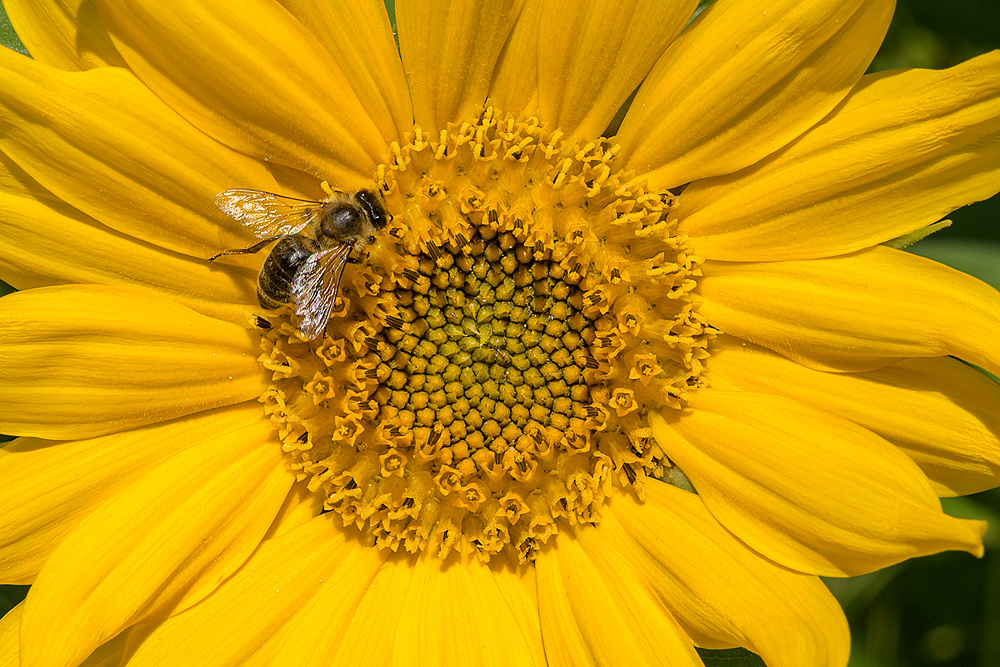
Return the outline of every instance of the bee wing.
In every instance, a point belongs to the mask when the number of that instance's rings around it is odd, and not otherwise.
[[[227,215],[240,222],[259,239],[268,239],[298,233],[323,211],[323,202],[291,198],[263,191],[246,189],[230,189],[216,195],[216,204]]]
[[[291,295],[296,307],[296,314],[301,318],[300,329],[307,340],[313,340],[323,332],[329,319],[339,291],[339,287],[344,270],[354,245],[347,243],[323,250],[309,257],[296,272],[291,289]]]

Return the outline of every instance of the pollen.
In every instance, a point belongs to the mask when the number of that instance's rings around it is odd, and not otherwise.
[[[642,500],[645,477],[663,477],[672,465],[652,437],[646,416],[652,411],[679,409],[698,386],[708,343],[716,332],[701,320],[690,294],[699,275],[699,259],[688,254],[668,214],[678,201],[671,192],[649,192],[628,173],[611,168],[618,148],[607,141],[568,141],[532,116],[512,116],[487,106],[475,120],[432,133],[416,126],[374,175],[392,219],[363,260],[345,271],[339,300],[324,336],[305,342],[289,312],[266,316],[260,362],[273,381],[261,398],[293,470],[322,500],[329,515],[380,549],[430,552],[443,559],[455,552],[487,561],[499,556],[518,562],[530,561],[569,526],[599,522],[602,508],[613,493],[632,493]]]

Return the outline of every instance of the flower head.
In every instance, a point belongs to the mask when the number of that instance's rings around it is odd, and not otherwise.
[[[398,1],[398,51],[383,4],[261,0],[232,3],[99,1],[69,9],[35,1],[6,3],[34,59],[0,53],[0,110],[4,220],[0,229],[0,276],[22,291],[0,300],[0,357],[9,399],[0,409],[0,431],[23,436],[1,449],[0,578],[34,585],[25,602],[2,620],[8,651],[26,667],[117,660],[122,664],[702,664],[694,647],[748,647],[772,666],[844,665],[849,642],[843,615],[817,575],[850,576],[946,548],[981,554],[983,523],[946,517],[936,498],[996,487],[1000,470],[1000,387],[973,366],[1000,372],[1000,297],[968,276],[880,244],[927,227],[954,209],[1000,190],[1000,55],[990,53],[948,70],[864,74],[893,13],[890,0],[719,0],[688,26],[697,2]]]

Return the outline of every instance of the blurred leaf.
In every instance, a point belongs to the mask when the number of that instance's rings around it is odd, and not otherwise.
[[[898,3],[887,36],[869,71],[916,67],[940,69],[954,65],[996,47],[1000,33],[1000,0],[979,0],[958,2],[937,0],[903,0]]]
[[[1000,526],[998,522],[999,518],[995,510],[983,502],[984,493],[970,496],[941,498],[942,508],[948,515],[966,519],[984,520],[988,523],[987,533],[983,536],[984,545],[989,549],[996,548],[1000,543]]]
[[[941,239],[933,238],[921,242],[907,249],[909,252],[935,260],[976,277],[1000,290],[1000,243],[981,241],[954,239]]]
[[[893,580],[902,570],[902,566],[896,565],[864,575],[846,578],[823,578],[824,582],[832,593],[838,600],[845,612],[849,615],[853,612],[860,612],[870,604]]]
[[[23,600],[27,594],[29,587],[17,585],[0,585],[0,616],[4,615],[11,609]]]
[[[23,54],[28,55],[27,50],[16,34],[10,22],[2,2],[0,2],[0,43],[7,47]]]
[[[697,649],[698,652],[706,667],[767,667],[763,660],[759,656],[741,648],[736,649],[718,650]]]

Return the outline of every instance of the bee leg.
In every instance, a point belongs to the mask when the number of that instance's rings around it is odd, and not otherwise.
[[[358,265],[368,258],[367,251],[362,250],[358,256],[349,256],[345,263],[356,265]]]
[[[208,261],[212,262],[224,255],[245,254],[252,254],[257,252],[268,244],[282,237],[280,236],[276,236],[264,240],[249,247],[241,249],[233,249],[225,250],[209,258]]]

